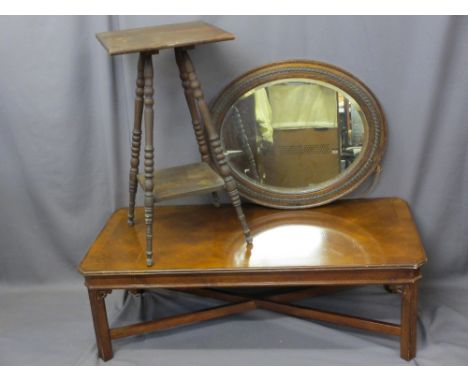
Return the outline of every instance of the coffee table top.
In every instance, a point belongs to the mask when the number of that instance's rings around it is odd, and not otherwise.
[[[234,209],[230,205],[217,208],[210,205],[186,206],[156,206],[154,229],[154,265],[147,268],[145,260],[145,228],[143,208],[136,208],[135,227],[127,226],[127,208],[119,209],[112,215],[78,268],[84,276],[124,275],[192,272],[196,273],[215,271],[220,272],[278,269],[344,270],[357,269],[417,269],[427,260],[407,202],[396,198],[362,199],[338,201],[326,206],[303,210],[278,210],[246,204],[244,210],[254,238],[252,249],[246,246]]]
[[[104,32],[96,34],[97,38],[110,55],[115,55],[131,53],[155,51],[164,49],[188,46],[193,46],[199,44],[231,40],[235,39],[234,35],[215,26],[204,22],[194,22],[180,23],[149,27],[121,30],[109,32]]]

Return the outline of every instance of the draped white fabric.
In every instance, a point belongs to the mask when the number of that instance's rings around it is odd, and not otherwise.
[[[351,72],[369,86],[382,104],[388,123],[388,142],[380,183],[370,196],[400,196],[409,202],[420,230],[429,261],[423,272],[422,293],[423,311],[439,309],[441,323],[466,330],[466,311],[458,311],[465,303],[440,306],[444,299],[432,299],[423,292],[457,276],[455,284],[448,284],[447,294],[462,301],[461,291],[467,289],[468,255],[468,113],[468,17],[305,17],[163,16],[68,17],[0,17],[0,238],[2,245],[0,260],[0,283],[9,289],[20,285],[43,286],[82,282],[75,268],[112,211],[126,205],[136,60],[136,55],[109,58],[94,36],[96,32],[201,19],[232,32],[238,37],[235,41],[201,46],[194,50],[192,56],[208,99],[213,98],[228,82],[251,68],[275,61],[298,58],[328,62]],[[155,57],[155,161],[158,168],[197,161],[199,157],[172,51],[166,50]],[[425,363],[437,363],[438,348],[428,348],[442,341],[436,327],[425,316],[420,321],[428,324],[421,354],[432,354]],[[468,352],[449,340],[444,353],[453,355],[454,363],[467,363]],[[376,341],[378,350],[386,349],[389,341],[350,331],[356,342]],[[15,341],[0,330],[0,350]],[[380,363],[377,350],[370,353],[368,362]],[[353,351],[339,350],[339,358],[353,357]],[[334,329],[312,346],[326,346],[327,336]],[[310,323],[300,323],[297,330],[307,332]],[[395,362],[399,363],[397,347],[391,344]],[[14,309],[14,299],[9,294],[7,308]],[[0,355],[0,362],[15,363],[11,358]],[[206,202],[205,197],[182,202]],[[277,351],[299,350],[292,345]],[[377,301],[380,296],[370,294],[370,301]],[[147,354],[148,363],[159,362]],[[131,352],[126,352],[127,361],[132,363]],[[41,300],[39,308],[44,309],[47,300]],[[183,364],[187,353],[182,352],[180,358]],[[22,320],[11,318],[10,324],[18,323]],[[63,363],[75,362],[63,357]],[[211,329],[204,327],[208,338]],[[159,338],[150,337],[155,345]],[[25,342],[25,351],[32,351]],[[450,363],[446,356],[441,363]],[[453,335],[455,343],[461,337]]]

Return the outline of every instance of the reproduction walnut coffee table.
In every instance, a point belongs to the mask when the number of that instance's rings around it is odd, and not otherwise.
[[[145,228],[143,208],[136,208],[136,223],[133,227],[127,225],[127,208],[119,209],[111,217],[83,260],[79,268],[88,289],[99,355],[104,361],[113,358],[112,340],[217,318],[260,308],[294,316],[392,335],[400,337],[401,358],[411,360],[416,355],[416,339],[418,283],[421,277],[420,268],[427,260],[408,205],[402,199],[384,198],[380,199],[343,200],[327,206],[304,210],[276,210],[258,206],[246,206],[245,210],[253,235],[253,247],[246,244],[234,210],[230,207],[215,208],[206,205],[194,206],[162,206],[156,208],[154,229],[157,233],[154,266],[149,269],[145,264]],[[153,288],[167,288],[226,301],[219,307],[123,327],[109,328],[104,297],[114,289],[141,290]],[[290,302],[346,286],[381,284],[401,294],[401,324],[395,324],[297,306]],[[265,286],[298,287],[295,291],[258,298],[226,291],[233,287],[261,287]]]

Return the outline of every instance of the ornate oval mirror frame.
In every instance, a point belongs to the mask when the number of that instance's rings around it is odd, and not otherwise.
[[[305,61],[287,61],[269,64],[252,70],[231,82],[218,96],[211,105],[211,110],[214,124],[218,131],[224,148],[221,131],[225,119],[232,106],[240,99],[252,90],[274,81],[291,79],[295,81],[302,79],[308,81],[327,84],[350,97],[357,103],[365,117],[364,126],[364,142],[360,153],[348,168],[335,177],[307,189],[279,189],[275,187],[268,187],[240,174],[231,166],[232,174],[236,181],[241,195],[251,201],[265,206],[288,209],[295,209],[311,207],[326,204],[343,196],[354,190],[366,180],[378,167],[384,151],[386,135],[386,125],[383,112],[376,98],[365,84],[349,73],[337,67],[321,62]]]

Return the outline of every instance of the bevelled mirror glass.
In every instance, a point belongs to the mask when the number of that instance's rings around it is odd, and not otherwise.
[[[385,125],[382,111],[375,97],[359,80],[342,70],[327,64],[310,61],[294,61],[268,65],[251,71],[229,84],[212,105],[212,114],[221,139],[222,146],[229,166],[243,196],[259,204],[283,208],[302,208],[327,203],[353,190],[374,171],[381,158],[385,137]]]

